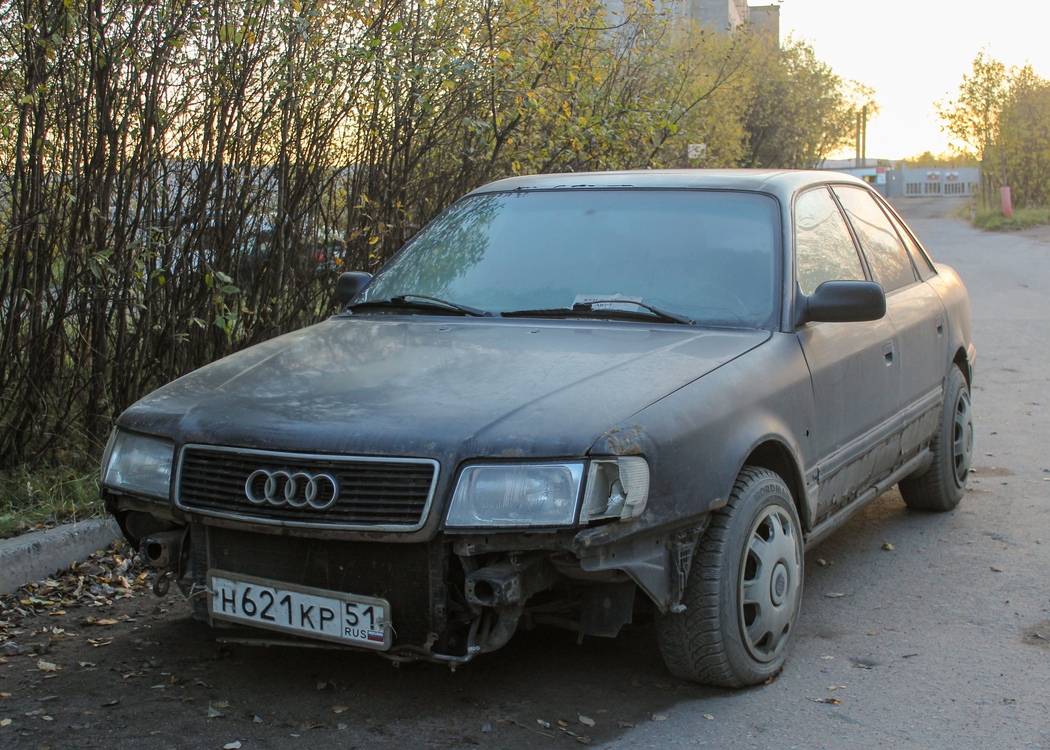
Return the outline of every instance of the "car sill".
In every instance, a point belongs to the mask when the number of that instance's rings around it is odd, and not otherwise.
[[[862,493],[849,505],[819,524],[805,536],[806,549],[813,548],[844,524],[867,505],[892,487],[902,479],[922,469],[924,465],[928,467],[933,457],[932,453],[927,449],[923,449],[920,453],[905,463],[879,483]]]

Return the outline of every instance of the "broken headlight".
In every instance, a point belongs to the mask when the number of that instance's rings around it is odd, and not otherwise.
[[[609,518],[618,518],[625,520],[641,515],[647,504],[650,476],[648,463],[641,456],[622,456],[616,458],[593,460],[590,464],[580,521],[584,523],[594,520]]]

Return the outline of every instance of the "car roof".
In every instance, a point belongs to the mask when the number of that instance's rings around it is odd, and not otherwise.
[[[644,170],[543,174],[501,179],[474,190],[471,194],[524,190],[558,190],[600,188],[742,190],[769,193],[787,199],[801,189],[812,185],[834,183],[849,183],[865,186],[864,181],[845,173],[821,170],[704,169],[677,169],[673,170]]]

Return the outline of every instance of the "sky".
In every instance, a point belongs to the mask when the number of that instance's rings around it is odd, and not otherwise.
[[[964,74],[971,70],[973,59],[982,51],[1012,67],[1030,63],[1037,74],[1050,79],[1050,4],[1043,0],[781,0],[781,38],[803,39],[812,46],[818,58],[844,79],[856,80],[873,88],[881,111],[867,126],[867,153],[868,158],[903,159],[929,150],[936,154],[948,151],[948,137],[943,133],[933,105],[935,101],[955,99]],[[773,4],[777,0],[751,0],[750,5]],[[854,148],[837,156],[854,157]]]

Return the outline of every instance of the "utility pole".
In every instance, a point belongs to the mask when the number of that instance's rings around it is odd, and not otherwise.
[[[862,109],[861,154],[862,166],[866,166],[866,135],[867,121],[868,117],[867,114],[868,108],[865,104]]]
[[[866,134],[867,112],[868,108],[865,104],[857,114],[855,145],[855,167],[859,168],[865,165],[866,161]]]

